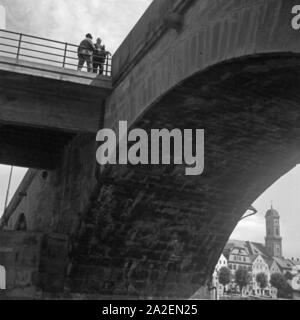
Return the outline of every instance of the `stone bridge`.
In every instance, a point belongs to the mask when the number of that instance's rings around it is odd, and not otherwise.
[[[26,216],[27,231],[68,235],[68,265],[58,284],[48,290],[58,293],[106,295],[113,297],[173,297],[188,298],[201,288],[207,288],[214,267],[229,237],[243,214],[262,192],[299,163],[300,155],[300,89],[300,33],[292,28],[292,7],[298,3],[292,0],[155,0],[113,56],[112,92],[106,96],[100,128],[117,128],[119,121],[127,120],[131,128],[156,129],[205,129],[205,170],[203,175],[194,177],[185,175],[185,166],[108,166],[100,169],[95,160],[96,145],[94,136],[80,132],[69,140],[54,170],[30,170],[1,221],[4,229],[15,230],[22,213]],[[65,259],[61,259],[61,265],[65,265]]]

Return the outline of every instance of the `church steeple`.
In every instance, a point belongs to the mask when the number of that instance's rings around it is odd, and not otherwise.
[[[270,255],[274,257],[282,257],[282,239],[280,233],[280,216],[278,212],[279,211],[274,210],[273,203],[271,205],[271,209],[267,211],[265,218],[266,220],[266,237],[265,239],[266,243],[266,247]]]

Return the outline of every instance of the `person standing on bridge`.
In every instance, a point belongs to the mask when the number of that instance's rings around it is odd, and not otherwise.
[[[98,67],[99,69],[99,74],[103,74],[103,65],[105,61],[105,56],[103,56],[103,51],[102,40],[101,38],[97,38],[97,42],[94,44],[95,48],[93,59],[93,71],[94,73],[98,73]]]
[[[110,53],[106,51],[105,46],[106,45],[101,45],[102,41],[99,37],[97,40],[97,42],[95,45],[96,51],[95,49],[93,60],[93,71],[94,73],[98,73],[98,68],[99,70],[99,74],[102,75],[104,71],[104,67],[108,53],[109,55]],[[107,69],[106,72],[107,74]]]
[[[78,60],[79,58],[78,65],[78,71],[81,71],[83,66],[86,61],[87,64],[87,68],[88,72],[92,72],[93,64],[93,55],[96,49],[93,43],[92,38],[93,40],[92,34],[88,33],[85,38],[80,44],[78,48]]]

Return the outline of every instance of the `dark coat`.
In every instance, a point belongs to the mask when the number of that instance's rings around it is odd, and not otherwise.
[[[80,43],[80,44],[78,48],[78,52],[79,54],[88,55],[93,55],[94,51],[95,51],[95,47],[91,39],[87,38]]]

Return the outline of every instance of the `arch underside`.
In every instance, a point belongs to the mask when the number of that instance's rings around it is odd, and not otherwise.
[[[218,259],[228,239],[244,212],[267,188],[298,164],[300,159],[300,55],[286,53],[280,54],[250,56],[217,65],[191,77],[166,94],[163,98],[140,117],[133,127],[149,130],[154,129],[205,129],[205,170],[202,176],[185,176],[185,166],[121,166],[111,167],[103,173],[99,190],[74,242],[73,267],[70,278],[70,284],[72,292],[95,293],[144,297],[189,297],[208,281]]]

